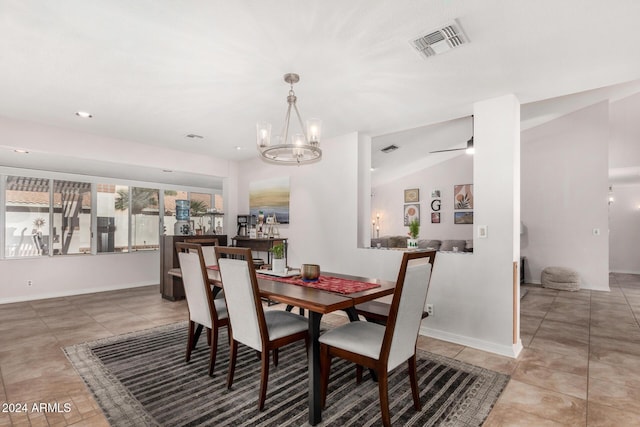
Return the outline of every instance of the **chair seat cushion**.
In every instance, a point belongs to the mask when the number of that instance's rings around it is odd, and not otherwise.
[[[331,330],[320,336],[319,341],[330,346],[335,347],[372,358],[377,360],[379,357],[385,332],[385,327],[375,323],[356,321],[341,326]]]
[[[219,319],[224,319],[228,318],[228,313],[226,305],[224,298],[221,299],[217,298],[212,301],[214,301],[214,305]]]
[[[299,332],[308,330],[308,323],[305,317],[287,311],[271,310],[264,313],[269,335],[269,340],[271,341],[294,334]]]

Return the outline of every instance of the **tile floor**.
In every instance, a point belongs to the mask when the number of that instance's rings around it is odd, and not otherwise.
[[[615,274],[610,277],[611,292],[581,291],[569,293],[525,285],[529,292],[522,300],[521,309],[522,341],[525,348],[517,360],[426,337],[419,337],[418,346],[429,351],[509,374],[513,376],[484,426],[640,426],[640,276]],[[0,305],[0,403],[27,404],[28,412],[0,413],[0,426],[108,426],[96,403],[59,348],[67,345],[179,321],[186,319],[186,303],[162,300],[155,285],[141,288],[11,304]],[[33,412],[33,403],[59,403],[59,412]],[[324,318],[331,323],[340,324],[345,319],[335,315]],[[69,403],[70,412],[62,410]]]

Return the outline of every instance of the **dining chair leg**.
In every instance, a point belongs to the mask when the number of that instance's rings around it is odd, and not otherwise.
[[[321,399],[321,408],[325,409],[326,405],[326,400],[328,389],[329,376],[331,367],[331,357],[328,346],[321,344],[320,353],[321,382],[321,388],[320,393]]]
[[[269,366],[269,353],[270,353],[267,349],[263,349],[262,353],[261,362],[261,375],[260,392],[258,405],[261,412],[264,408],[264,404],[266,399],[266,393],[268,380]]]
[[[236,363],[236,359],[238,344],[238,342],[232,339],[232,343],[230,346],[230,358],[228,375],[227,382],[227,388],[230,389],[233,383],[233,380]]]
[[[415,353],[408,361],[409,376],[411,385],[414,404],[415,411],[420,411],[422,408],[420,400],[417,382],[416,357]]]
[[[391,427],[390,417],[388,395],[388,375],[386,371],[383,366],[383,369],[378,372],[378,379],[380,404],[381,408],[383,425],[386,427]]]
[[[276,347],[273,351],[274,367],[276,367],[278,366],[279,358],[279,349],[277,348]]]
[[[209,372],[209,376],[213,376],[213,372],[214,370],[217,352],[218,334],[218,328],[214,326],[211,330],[211,345],[210,349]]]
[[[195,327],[195,323],[193,321],[189,321],[188,332],[188,339],[186,353],[186,362],[189,362],[193,345],[193,339]]]
[[[207,345],[209,346],[211,345],[212,337],[211,335],[212,331],[211,329],[207,328]]]
[[[356,383],[359,384],[362,382],[363,372],[363,367],[360,365],[356,365]]]

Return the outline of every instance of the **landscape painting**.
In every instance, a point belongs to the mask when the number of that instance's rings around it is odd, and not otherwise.
[[[250,214],[257,217],[261,210],[265,217],[275,215],[278,224],[289,224],[289,218],[290,185],[288,177],[283,177],[251,182],[249,185],[249,200]]]
[[[473,214],[472,210],[467,212],[455,212],[454,215],[454,223],[457,224],[473,224]]]

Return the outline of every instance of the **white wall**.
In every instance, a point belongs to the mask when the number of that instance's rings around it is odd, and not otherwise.
[[[525,278],[528,282],[540,283],[541,270],[548,266],[562,266],[574,269],[580,274],[583,288],[598,290],[608,290],[608,219],[607,214],[609,111],[607,102],[603,102],[522,132],[522,220],[525,232],[522,237],[522,255],[526,256]],[[593,229],[599,229],[600,235],[593,235]]]
[[[609,149],[609,168],[617,168],[640,167],[640,162],[640,127],[638,124],[638,113],[640,110],[640,93],[610,103],[610,117],[611,131]]]
[[[74,255],[51,257],[42,257],[23,259],[0,260],[0,268],[2,279],[0,290],[0,304],[12,302],[80,294],[155,284],[159,284],[160,268],[159,251],[142,251],[129,254]],[[28,286],[28,280],[32,280],[32,285]]]
[[[638,246],[640,231],[640,184],[629,184],[627,185],[613,185],[613,192],[614,202],[609,205],[609,221],[610,227],[609,248],[610,272],[640,274],[640,250]]]
[[[380,236],[391,235],[407,235],[408,227],[404,226],[404,190],[415,188],[420,189],[420,239],[436,239],[441,240],[450,239],[469,240],[473,238],[473,226],[469,224],[454,224],[454,185],[473,183],[473,157],[464,153],[454,158],[382,185],[372,188],[371,217],[369,225],[378,213],[380,217]],[[440,224],[431,224],[431,192],[434,188],[440,190],[441,194]]]
[[[512,96],[479,107],[480,122],[486,121],[476,134],[477,153],[484,145],[486,154],[477,156],[473,181],[478,189],[476,215],[488,225],[492,233],[480,250],[473,254],[438,253],[427,302],[435,305],[436,314],[423,322],[423,333],[493,352],[513,356],[520,350],[512,342],[513,301],[512,286],[512,262],[516,256],[513,252],[514,202],[514,171],[519,172],[515,147],[519,145],[519,106]],[[319,263],[322,270],[395,280],[403,252],[358,248],[358,223],[363,220],[370,228],[370,211],[357,191],[363,180],[355,165],[366,163],[362,158],[367,140],[353,133],[322,142],[323,158],[319,163],[295,167],[272,165],[256,159],[238,164],[238,212],[248,212],[248,191],[250,181],[290,175],[290,225],[280,227],[281,234],[289,239],[288,264],[295,267],[303,263]],[[479,209],[486,209],[485,215],[479,215]],[[359,205],[367,210],[358,212]],[[485,173],[477,173],[479,167]],[[495,144],[498,148],[488,149]]]

